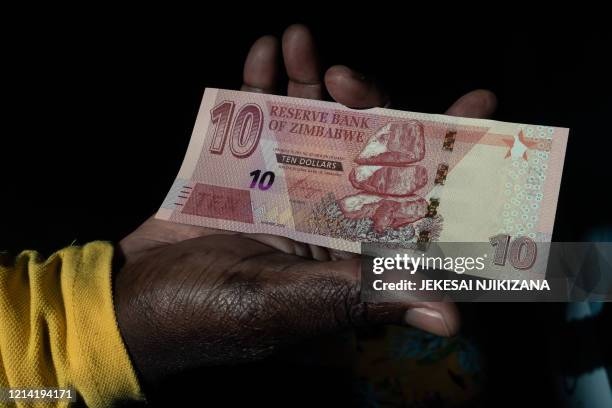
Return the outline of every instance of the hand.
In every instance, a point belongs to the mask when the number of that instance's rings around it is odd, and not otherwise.
[[[459,320],[455,306],[449,303],[365,304],[359,298],[359,259],[311,245],[302,244],[285,238],[261,234],[249,235],[172,223],[151,218],[118,244],[125,263],[115,276],[115,302],[119,326],[135,365],[145,383],[153,383],[168,375],[196,367],[233,364],[264,358],[286,344],[348,328],[384,323],[411,324],[439,335],[452,335],[458,330]],[[322,76],[312,36],[306,27],[294,24],[285,31],[281,44],[272,36],[261,37],[252,47],[245,62],[243,90],[255,92],[276,92],[279,57],[281,53],[289,80],[288,96],[320,99],[327,93],[338,102],[356,108],[388,105],[388,96],[377,85],[344,66],[332,66]],[[447,113],[461,116],[484,117],[493,112],[496,98],[488,91],[474,91],[457,100]]]

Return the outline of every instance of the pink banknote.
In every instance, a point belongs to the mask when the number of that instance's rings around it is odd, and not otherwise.
[[[547,242],[551,239],[569,129],[382,109],[353,110],[335,103],[217,89],[206,89],[185,159],[177,177],[157,215],[160,219],[233,231],[282,235],[299,241],[358,253],[362,243],[485,242],[500,234],[525,237],[536,242]]]

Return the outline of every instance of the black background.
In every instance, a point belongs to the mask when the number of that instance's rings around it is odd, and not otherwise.
[[[394,108],[425,112],[443,112],[459,95],[476,88],[493,89],[500,101],[495,119],[571,128],[553,239],[561,241],[584,240],[593,228],[612,225],[609,198],[610,178],[608,168],[612,146],[610,130],[609,33],[604,26],[581,27],[552,19],[518,19],[513,22],[496,23],[458,19],[418,24],[407,15],[374,19],[366,13],[359,18],[269,17],[228,18],[221,12],[211,12],[184,18],[113,14],[97,20],[94,13],[78,18],[28,20],[7,32],[3,64],[6,69],[4,98],[8,103],[2,123],[0,150],[2,180],[0,222],[0,249],[16,252],[27,247],[48,253],[72,243],[81,244],[97,239],[117,241],[158,209],[179,168],[205,87],[238,88],[241,83],[242,64],[252,42],[263,34],[280,35],[288,24],[298,21],[308,24],[314,31],[325,65],[346,64],[382,81],[391,93]],[[488,362],[488,389],[484,402],[499,398],[509,405],[522,401],[543,402],[553,398],[550,352],[562,317],[562,305],[520,304],[469,305],[465,329],[480,341]],[[204,374],[218,382],[241,383],[246,391],[240,398],[281,395],[305,388],[315,401],[329,391],[333,374],[292,368],[290,377],[256,366]],[[324,378],[326,387],[313,378]]]

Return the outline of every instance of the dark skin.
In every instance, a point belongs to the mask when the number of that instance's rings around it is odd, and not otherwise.
[[[353,255],[293,241],[286,238],[261,234],[244,234],[167,222],[151,218],[118,244],[124,263],[115,275],[114,294],[118,323],[134,364],[144,384],[151,385],[187,370],[200,367],[237,364],[266,358],[281,347],[307,339],[348,329],[379,324],[409,324],[439,335],[451,336],[459,329],[459,317],[455,304],[435,302],[370,304],[362,303],[359,296],[360,260]],[[387,94],[377,85],[345,66],[334,66],[322,73],[312,35],[305,26],[295,25],[286,29],[281,42],[271,36],[262,37],[253,44],[245,62],[243,91],[276,93],[280,55],[289,79],[287,95],[301,98],[322,99],[326,93],[338,102],[354,109],[389,105]],[[448,109],[447,114],[468,117],[487,117],[494,113],[496,98],[490,91],[475,90],[461,97]]]

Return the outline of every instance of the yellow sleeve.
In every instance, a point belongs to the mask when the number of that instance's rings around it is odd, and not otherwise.
[[[111,271],[113,248],[108,242],[94,242],[81,247],[69,247],[57,252],[45,261],[34,251],[23,251],[16,259],[0,256],[0,387],[73,388],[88,407],[106,407],[119,400],[143,399],[138,382],[118,329],[113,306]],[[65,402],[47,406],[67,406]]]

